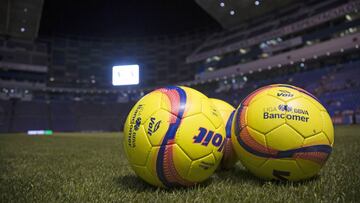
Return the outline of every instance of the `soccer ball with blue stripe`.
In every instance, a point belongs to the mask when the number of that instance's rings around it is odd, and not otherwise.
[[[302,89],[294,86],[283,84],[275,84],[260,88],[252,93],[244,99],[235,112],[233,122],[233,132],[232,141],[234,149],[241,162],[250,172],[263,179],[272,180],[270,179],[281,180],[297,181],[310,178],[316,175],[324,165],[330,156],[334,142],[334,131],[331,119],[327,111],[313,95]]]
[[[218,166],[222,158],[225,141],[225,125],[219,112],[212,102],[203,94],[191,88],[179,86],[172,86],[158,89],[146,95],[137,102],[130,112],[125,123],[123,144],[129,162],[136,174],[141,178],[152,185],[161,187],[184,186],[191,186],[201,182],[209,178],[214,172]]]

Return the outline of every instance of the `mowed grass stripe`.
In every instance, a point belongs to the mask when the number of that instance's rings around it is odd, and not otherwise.
[[[218,172],[203,184],[190,188],[183,188],[167,190],[152,187],[137,178],[128,164],[122,148],[122,133],[57,133],[52,136],[28,136],[21,134],[0,134],[0,202],[127,202],[132,201],[141,202],[158,201],[195,202],[221,201],[232,202],[236,201],[251,202],[276,202],[280,201],[293,202],[317,202],[321,201],[330,202],[357,202],[360,198],[360,175],[359,171],[360,149],[360,126],[336,126],[334,150],[326,165],[318,176],[311,180],[298,183],[280,183],[269,181],[261,181],[250,174],[239,164],[232,170]]]

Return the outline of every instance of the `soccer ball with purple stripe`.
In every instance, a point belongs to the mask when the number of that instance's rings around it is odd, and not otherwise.
[[[193,89],[187,87],[173,86],[158,89],[146,95],[137,102],[130,112],[125,123],[123,144],[127,157],[132,168],[138,176],[147,182],[153,185],[162,187],[183,186],[191,186],[201,182],[209,178],[218,166],[222,158],[225,139],[225,126],[220,114],[211,101],[203,94]]]

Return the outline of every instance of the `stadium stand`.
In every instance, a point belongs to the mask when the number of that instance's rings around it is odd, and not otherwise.
[[[23,132],[28,130],[49,129],[56,131],[118,131],[122,130],[126,116],[134,102],[142,96],[157,87],[172,84],[192,86],[211,97],[223,99],[237,106],[246,95],[259,87],[274,83],[287,83],[301,87],[315,94],[326,107],[336,124],[345,124],[360,123],[360,105],[357,101],[360,96],[360,61],[359,50],[360,26],[359,1],[342,0],[312,1],[297,2],[283,9],[249,20],[231,29],[214,32],[207,30],[172,37],[160,36],[156,38],[128,39],[105,39],[70,36],[40,37],[34,41],[0,36],[0,122],[0,132]],[[141,84],[137,86],[116,88],[111,85],[111,77],[108,70],[113,64],[141,61]]]
[[[122,130],[127,114],[133,103],[127,103],[123,104],[115,103],[95,103],[83,102],[55,101],[48,102],[42,101],[20,101],[16,100],[6,101],[1,100],[0,105],[0,111],[1,115],[0,120],[0,132],[25,132],[29,130],[50,129],[57,131],[69,132],[78,131],[118,131]]]
[[[0,100],[0,132],[8,132],[10,130],[9,128],[11,116],[13,108],[12,109],[11,103],[10,101],[4,100]]]

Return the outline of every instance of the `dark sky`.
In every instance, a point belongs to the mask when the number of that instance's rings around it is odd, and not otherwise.
[[[80,35],[98,37],[134,37],[145,36],[168,35],[173,35],[180,32],[196,30],[197,28],[206,27],[220,28],[220,25],[213,19],[192,0],[98,0],[45,0],[39,34],[45,36],[61,34]]]

